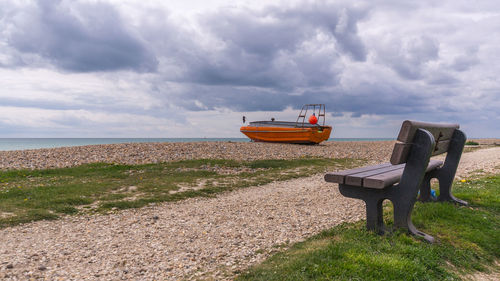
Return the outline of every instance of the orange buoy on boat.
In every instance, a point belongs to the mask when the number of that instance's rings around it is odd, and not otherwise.
[[[317,124],[318,120],[314,113],[309,117],[309,120],[308,120],[310,124],[314,125]]]

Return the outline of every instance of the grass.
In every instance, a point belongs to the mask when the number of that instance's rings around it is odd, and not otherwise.
[[[39,170],[16,170],[0,172],[0,228],[37,220],[56,219],[63,215],[70,215],[95,212],[106,212],[117,209],[139,208],[151,203],[180,200],[198,196],[213,196],[218,193],[245,187],[265,184],[277,180],[284,180],[306,176],[329,169],[343,169],[362,164],[363,161],[343,159],[324,159],[303,158],[294,160],[264,160],[243,162],[227,160],[194,160],[142,165],[90,164],[70,168]]]
[[[487,271],[500,257],[500,174],[454,184],[454,192],[456,196],[469,202],[471,206],[465,207],[447,203],[417,203],[413,213],[413,221],[417,228],[434,236],[439,242],[435,244],[430,244],[400,231],[381,236],[365,230],[364,221],[352,224],[344,224],[333,228],[303,242],[294,245],[286,251],[275,254],[261,264],[253,267],[248,271],[239,276],[237,280],[460,280],[463,275],[476,271]],[[384,218],[390,221],[390,213]]]
[[[472,145],[477,146],[480,144],[478,142],[472,141],[468,141],[464,144],[467,145]]]

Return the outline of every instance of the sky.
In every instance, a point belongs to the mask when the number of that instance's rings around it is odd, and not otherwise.
[[[403,120],[455,123],[471,138],[500,137],[500,2],[456,0],[428,1],[375,0],[371,1],[302,1],[102,0],[39,0],[27,1],[1,0],[0,8],[0,137],[245,137],[239,132],[243,115],[250,121],[271,120],[295,121],[303,104],[322,103],[326,105],[326,123],[333,126],[332,138],[396,137]]]

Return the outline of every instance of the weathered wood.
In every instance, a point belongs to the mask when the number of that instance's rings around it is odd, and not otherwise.
[[[447,152],[451,141],[449,140],[443,140],[445,141],[440,141],[436,143],[434,150],[432,153],[432,156],[438,155],[443,153]]]
[[[430,160],[428,165],[426,169],[426,172],[428,172],[442,166],[444,162],[440,160]]]
[[[395,144],[390,160],[391,164],[395,165],[405,163],[408,157],[409,152],[411,148],[413,138],[417,129],[424,129],[433,135],[435,143],[435,147],[431,155],[437,155],[447,151],[450,143],[450,140],[455,130],[459,128],[459,124],[451,124],[429,123],[405,120],[402,125],[398,137],[399,142]]]
[[[412,144],[402,143],[396,143],[394,147],[393,152],[391,156],[390,163],[394,165],[405,163],[411,148]]]
[[[363,186],[363,179],[367,177],[377,175],[379,174],[388,172],[402,168],[404,168],[404,164],[400,164],[402,165],[392,165],[375,169],[358,173],[347,175],[345,178],[345,184],[359,186]]]
[[[390,163],[394,165],[405,163],[408,156],[408,154],[411,149],[411,143],[396,143],[393,150],[393,154],[391,156]],[[432,153],[432,156],[438,155],[447,152],[450,144],[450,140],[443,140],[445,141],[440,141],[436,143],[435,147]]]
[[[404,170],[404,164],[402,167],[391,171],[370,176],[365,177],[362,181],[363,183],[363,187],[379,189],[382,189],[389,186],[394,184],[400,181],[402,175]],[[426,169],[426,173],[441,166],[444,162],[437,160],[430,160],[428,165]],[[400,164],[396,166],[401,166]]]
[[[407,120],[403,122],[403,123],[397,139],[398,141],[406,143],[412,142],[414,136],[417,129],[425,129],[433,135],[435,140],[439,140],[439,141],[452,139],[451,138],[455,129],[459,129],[459,125],[457,124],[430,123],[414,121]]]
[[[391,171],[381,174],[371,176],[363,179],[363,187],[378,189],[382,189],[395,183],[399,182],[404,170],[404,167],[396,170]]]
[[[372,188],[383,188],[393,183],[398,182],[403,172],[405,164],[395,165],[388,163],[383,164],[375,165],[337,172],[330,172],[325,175],[325,181],[329,182],[345,184],[355,186],[362,186]],[[430,160],[427,171],[434,169],[442,165],[443,161],[434,160]],[[397,175],[397,180],[393,182],[392,175]],[[368,187],[365,183],[365,178],[369,178],[369,182]],[[388,181],[384,181],[386,173],[390,179]],[[396,170],[399,172],[393,173],[388,173]]]
[[[382,163],[384,164],[380,164],[371,166],[362,167],[348,170],[334,172],[330,172],[326,173],[324,177],[325,181],[335,183],[342,183],[342,185],[345,181],[345,176],[362,172],[373,170],[380,168],[391,166],[391,164],[389,163]]]

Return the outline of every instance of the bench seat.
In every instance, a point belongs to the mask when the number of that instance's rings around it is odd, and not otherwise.
[[[400,181],[402,175],[405,167],[405,164],[392,165],[391,163],[380,164],[336,172],[330,172],[325,175],[325,181],[329,182],[362,187],[378,189],[382,189],[392,185]],[[443,161],[435,160],[430,160],[426,170],[428,172],[443,166]]]

